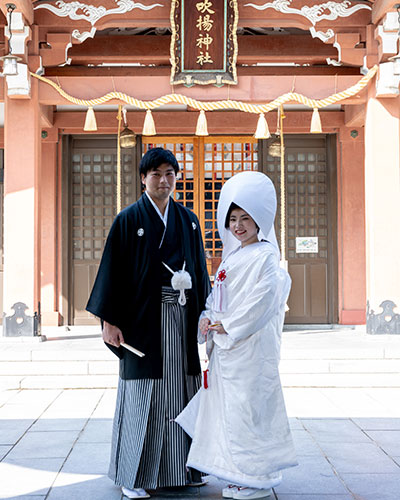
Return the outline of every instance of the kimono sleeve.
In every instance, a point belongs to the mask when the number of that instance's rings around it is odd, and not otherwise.
[[[106,243],[94,285],[87,305],[86,310],[105,321],[122,329],[120,312],[123,307],[125,291],[124,288],[124,267],[126,264],[126,229],[123,223],[122,217],[118,216],[111,227]]]
[[[278,313],[281,306],[279,270],[279,264],[275,255],[269,254],[261,266],[255,286],[250,290],[243,290],[243,300],[240,306],[233,311],[225,318],[221,322],[228,335],[214,335],[214,341],[219,344],[221,348],[229,348],[235,343],[252,335],[264,327],[273,316]]]
[[[208,318],[213,323],[214,319],[212,312],[213,294],[212,290],[208,295],[205,306],[205,310],[201,312],[199,319],[198,326],[198,333],[197,337],[198,341],[199,344],[203,344],[207,340],[207,336],[202,334],[199,327],[200,321],[204,318]]]

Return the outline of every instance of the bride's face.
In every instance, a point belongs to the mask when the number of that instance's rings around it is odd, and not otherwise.
[[[229,220],[229,228],[231,232],[242,244],[241,246],[243,247],[249,244],[254,243],[258,241],[257,227],[253,219],[241,208],[236,209],[232,210]]]

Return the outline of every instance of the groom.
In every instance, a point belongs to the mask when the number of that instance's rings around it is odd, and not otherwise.
[[[177,160],[171,152],[162,148],[152,148],[144,155],[140,164],[140,176],[146,191],[139,200],[119,213],[110,230],[94,286],[86,309],[101,319],[103,324],[103,339],[120,360],[120,368],[117,401],[114,421],[109,476],[122,490],[128,498],[148,498],[147,489],[170,486],[182,486],[202,481],[197,471],[186,470],[186,460],[191,440],[172,420],[180,413],[200,386],[200,365],[197,346],[197,323],[210,289],[199,222],[196,215],[172,199],[179,167]],[[186,290],[186,305],[178,304],[179,292],[171,287],[171,273],[164,264],[174,271],[185,269],[191,275],[192,287]],[[146,355],[142,358],[123,348],[121,342],[128,343]]]

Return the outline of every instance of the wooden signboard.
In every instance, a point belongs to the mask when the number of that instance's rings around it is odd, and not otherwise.
[[[171,26],[172,30],[171,45],[171,83],[189,86],[196,84],[214,84],[218,86],[225,84],[237,84],[236,62],[238,49],[236,32],[238,20],[238,9],[237,0],[171,0]]]

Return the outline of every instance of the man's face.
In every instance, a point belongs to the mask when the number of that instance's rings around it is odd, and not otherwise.
[[[145,187],[147,192],[153,200],[160,200],[158,201],[166,200],[175,189],[176,177],[174,169],[170,164],[165,163],[153,170],[148,171],[145,177],[142,173],[141,178],[142,182]]]

